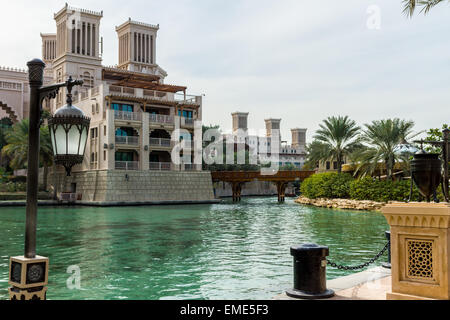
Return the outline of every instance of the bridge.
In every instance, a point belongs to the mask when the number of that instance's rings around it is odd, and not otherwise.
[[[301,181],[316,173],[313,171],[279,171],[273,174],[263,174],[259,171],[250,172],[238,171],[217,171],[215,172],[211,172],[213,182],[226,182],[231,184],[233,196],[233,202],[237,202],[241,201],[242,186],[246,183],[256,180],[273,182],[277,186],[278,202],[285,202],[285,192],[288,182]]]

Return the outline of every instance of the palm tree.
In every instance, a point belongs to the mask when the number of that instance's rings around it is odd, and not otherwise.
[[[401,144],[405,144],[406,141],[415,137],[421,132],[412,135],[412,130],[415,122],[396,119],[376,120],[369,124],[365,124],[366,129],[359,140],[366,143],[370,146],[353,157],[353,161],[357,163],[355,174],[359,174],[363,176],[374,173],[378,169],[380,169],[380,163],[384,164],[383,166],[389,179],[393,179],[393,170],[396,162],[406,161],[405,155],[396,152],[397,147]]]
[[[442,2],[444,2],[444,0],[403,0],[404,7],[403,11],[407,16],[412,17],[415,11],[417,6],[422,6],[422,10],[419,12],[426,14],[430,11],[433,7]]]
[[[25,168],[27,163],[28,143],[28,118],[22,121],[15,124],[11,129],[7,131],[5,135],[5,139],[7,144],[2,148],[2,154],[10,159],[10,167],[16,170]]]
[[[345,157],[350,155],[356,148],[360,147],[356,140],[360,127],[356,125],[356,122],[352,120],[347,116],[344,117],[340,116],[337,117],[333,116],[323,121],[319,129],[314,137],[314,141],[308,146],[308,162],[313,163],[331,161],[337,161],[339,174],[342,170],[342,166]]]
[[[13,169],[22,169],[27,167],[28,149],[28,140],[29,120],[25,119],[20,122],[15,124],[5,135],[7,144],[1,150],[3,155],[11,159],[10,166]],[[47,126],[41,126],[40,131],[40,160],[44,167],[44,175],[43,180],[45,189],[47,185],[48,167],[53,163],[53,153],[49,130]]]

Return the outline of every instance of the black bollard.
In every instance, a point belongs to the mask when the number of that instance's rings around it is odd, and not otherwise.
[[[332,297],[335,295],[334,291],[326,289],[326,270],[327,262],[326,258],[329,254],[329,248],[324,246],[320,246],[316,244],[304,244],[297,247],[291,247],[291,254],[294,258],[294,289],[287,290],[286,293],[289,297],[304,299],[323,299]]]
[[[391,233],[390,231],[386,231],[385,233],[388,243],[389,241],[388,254],[388,261],[387,263],[383,263],[382,265],[384,268],[391,269],[391,237]]]

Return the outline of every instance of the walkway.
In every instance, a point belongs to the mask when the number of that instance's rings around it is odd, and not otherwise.
[[[377,267],[365,271],[328,281],[327,284],[328,289],[334,290],[336,294],[333,298],[326,300],[386,300],[386,294],[391,291],[391,270],[381,267]],[[275,300],[302,300],[289,297],[284,293],[272,298]]]

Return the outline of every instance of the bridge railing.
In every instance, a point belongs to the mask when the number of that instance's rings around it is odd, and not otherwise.
[[[255,180],[255,179],[264,181],[279,180],[294,181],[298,179],[303,180],[307,178],[315,173],[315,171],[279,171],[272,175],[264,175],[259,171],[250,172],[240,171],[216,171],[211,173],[213,180],[226,181],[236,181]]]

